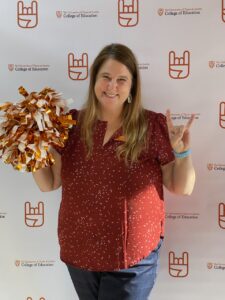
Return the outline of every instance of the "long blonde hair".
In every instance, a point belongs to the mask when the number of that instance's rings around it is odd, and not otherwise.
[[[146,147],[147,135],[147,122],[144,110],[141,103],[141,93],[140,76],[137,61],[133,53],[127,46],[120,44],[110,44],[103,48],[93,62],[90,72],[90,81],[87,100],[79,116],[79,121],[81,128],[81,136],[86,146],[87,154],[88,158],[91,154],[93,145],[92,134],[96,123],[99,110],[99,103],[94,91],[96,78],[100,69],[104,62],[110,58],[116,60],[126,66],[132,75],[132,85],[130,93],[132,98],[131,104],[125,101],[121,115],[124,141],[117,149],[117,156],[124,159],[126,163],[130,162],[132,163],[137,161],[142,151]]]

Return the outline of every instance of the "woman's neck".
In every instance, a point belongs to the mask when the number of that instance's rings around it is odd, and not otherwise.
[[[109,125],[116,125],[116,124],[120,125],[121,123],[121,113],[110,111],[100,111],[99,114],[99,119],[103,121],[107,121]]]

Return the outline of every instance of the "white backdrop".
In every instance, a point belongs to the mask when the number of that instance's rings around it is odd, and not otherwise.
[[[225,293],[225,200],[224,191],[225,169],[224,153],[225,107],[225,1],[219,0],[106,0],[67,0],[61,1],[55,0],[21,1],[1,1],[0,18],[0,102],[9,101],[16,102],[22,98],[18,93],[17,88],[22,85],[29,91],[39,91],[47,85],[62,93],[65,98],[74,98],[74,107],[79,108],[85,100],[88,83],[88,70],[94,58],[102,47],[108,43],[119,42],[126,44],[133,50],[139,59],[143,88],[143,101],[146,108],[164,113],[167,108],[171,109],[174,121],[178,124],[186,123],[191,113],[196,113],[196,119],[192,129],[192,142],[193,158],[197,175],[197,181],[193,194],[189,197],[176,196],[166,193],[166,235],[161,254],[161,265],[157,283],[152,294],[151,300],[223,300]],[[64,264],[59,259],[59,249],[57,237],[57,218],[61,191],[49,193],[41,193],[36,186],[31,175],[17,172],[10,166],[0,163],[0,174],[0,300],[67,300],[78,299],[76,295]],[[83,54],[87,53],[87,63],[79,67],[77,76],[75,72],[77,67],[68,61],[69,53],[76,59],[81,59]]]

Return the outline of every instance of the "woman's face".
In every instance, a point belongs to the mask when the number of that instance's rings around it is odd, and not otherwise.
[[[100,104],[101,109],[106,111],[110,111],[120,113],[122,110],[123,105],[129,96],[132,84],[132,76],[130,72],[126,66],[116,60],[112,59],[108,59],[101,67],[97,75],[95,84],[94,88],[95,94]]]

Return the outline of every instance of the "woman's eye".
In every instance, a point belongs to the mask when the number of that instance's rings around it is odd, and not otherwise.
[[[127,80],[123,78],[120,78],[119,81],[121,82],[125,82]]]
[[[103,75],[103,78],[106,79],[110,79],[109,76],[105,75]]]

